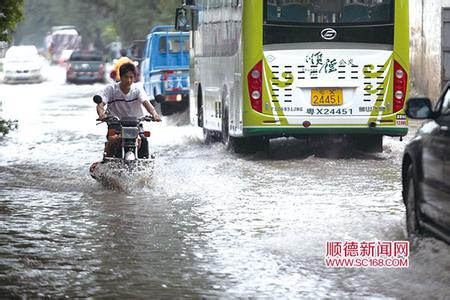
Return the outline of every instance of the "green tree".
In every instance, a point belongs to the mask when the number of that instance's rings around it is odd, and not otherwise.
[[[104,49],[110,42],[115,41],[118,36],[125,46],[135,39],[144,39],[153,25],[158,24],[173,24],[175,7],[180,4],[180,0],[132,0],[128,1],[118,0],[25,0],[24,7],[25,21],[19,24],[15,37],[16,43],[42,45],[46,33],[52,26],[61,25],[76,25],[82,35],[84,47],[92,43],[97,49]]]
[[[144,39],[149,32],[152,26],[158,24],[173,24],[175,8],[179,5],[180,0],[140,0],[128,1],[112,0],[108,1],[102,0],[81,0],[84,2],[89,2],[90,5],[107,11],[112,19],[117,32],[124,44],[128,44],[133,40],[140,39]]]
[[[16,43],[21,44],[34,44],[39,47],[43,47],[44,38],[52,26],[65,25],[74,25],[79,29],[86,47],[90,42],[100,49],[103,48],[104,41],[101,36],[104,29],[113,25],[112,20],[108,13],[102,7],[90,5],[88,1],[66,0],[25,0],[24,10],[25,20],[18,27],[15,37]]]
[[[11,41],[13,35],[11,34],[16,27],[17,23],[23,18],[23,0],[2,0],[0,3],[0,41]],[[16,122],[4,120],[0,117],[0,134],[4,135],[8,133],[10,129],[16,128],[17,124]]]
[[[23,0],[0,0],[0,41],[10,41],[12,37],[11,33],[12,33],[15,28],[17,24],[23,17]]]
[[[0,137],[8,133],[9,133],[10,130],[18,128],[18,124],[16,120],[14,121],[8,120],[4,120],[0,118]]]

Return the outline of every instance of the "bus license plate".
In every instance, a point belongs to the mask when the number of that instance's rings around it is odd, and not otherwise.
[[[312,106],[339,106],[343,104],[343,95],[342,88],[313,88],[311,91],[311,102]]]

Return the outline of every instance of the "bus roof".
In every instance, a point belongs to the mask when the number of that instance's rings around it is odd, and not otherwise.
[[[70,25],[62,25],[58,26],[52,26],[51,31],[55,31],[69,29],[75,29],[75,30],[77,29],[76,26]]]
[[[54,35],[60,35],[58,34],[65,35],[79,35],[78,31],[75,29],[63,29],[55,31],[51,34]]]

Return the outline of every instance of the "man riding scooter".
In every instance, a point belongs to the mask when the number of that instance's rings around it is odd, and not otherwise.
[[[150,102],[148,97],[145,91],[134,84],[134,82],[136,75],[136,67],[131,63],[125,63],[119,68],[120,81],[107,86],[99,95],[103,101],[96,105],[98,120],[104,121],[108,116],[110,117],[116,117],[120,119],[124,117],[133,117],[138,118],[144,115],[142,108],[143,105],[148,113],[152,116],[154,120],[160,122],[161,118],[156,111]],[[105,148],[106,157],[113,157],[120,146],[121,138],[114,128],[108,126],[107,142]],[[139,138],[139,147],[141,143]],[[105,110],[105,105],[107,109]]]

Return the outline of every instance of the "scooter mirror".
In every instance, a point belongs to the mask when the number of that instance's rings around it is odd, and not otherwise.
[[[97,104],[100,104],[102,102],[102,98],[98,95],[96,95],[93,97],[93,101]]]
[[[160,94],[159,94],[155,96],[155,100],[157,103],[161,103],[165,101],[165,96],[164,96]]]

